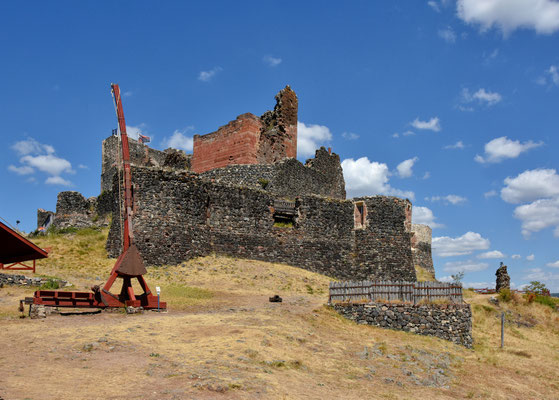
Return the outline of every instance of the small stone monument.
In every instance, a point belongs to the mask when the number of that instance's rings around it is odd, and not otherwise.
[[[498,293],[503,289],[509,289],[510,291],[510,277],[507,272],[507,266],[502,263],[501,261],[500,266],[496,272],[496,292]]]

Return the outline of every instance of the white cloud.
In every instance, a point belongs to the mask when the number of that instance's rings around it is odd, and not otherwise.
[[[455,43],[456,41],[456,35],[454,31],[451,27],[447,27],[447,28],[439,30],[438,32],[438,36],[448,43]]]
[[[133,139],[138,140],[140,134],[145,135],[147,134],[144,130],[146,126],[143,122],[137,126],[130,126],[128,125],[126,126],[127,136]]]
[[[554,169],[537,169],[533,170],[526,170],[514,178],[508,177],[504,180],[505,187],[501,191],[501,196],[504,201],[515,204],[515,203],[530,202],[538,199],[559,197],[559,176]]]
[[[279,65],[282,61],[282,59],[277,57],[269,56],[271,55],[267,55],[263,57],[263,62],[266,64],[271,67],[275,67]]]
[[[487,263],[478,262],[470,260],[466,261],[457,261],[449,262],[445,263],[443,270],[447,272],[455,273],[460,272],[472,272],[486,270],[490,265]]]
[[[198,76],[198,80],[205,82],[209,82],[216,74],[222,70],[222,68],[220,67],[214,67],[213,69],[206,71],[201,71]]]
[[[433,202],[439,201],[443,201],[447,204],[449,203],[455,205],[456,205],[467,202],[467,198],[458,195],[452,194],[450,194],[446,196],[438,196],[426,197],[425,200]]]
[[[435,254],[441,257],[446,257],[470,254],[476,250],[484,250],[488,249],[490,245],[490,241],[482,237],[479,233],[472,232],[468,232],[458,238],[445,237],[447,236],[432,238],[432,249]]]
[[[429,208],[425,207],[418,206],[414,206],[412,210],[412,223],[417,224],[422,224],[430,226],[432,229],[437,228],[445,226],[434,221],[436,218],[433,213]]]
[[[400,135],[405,136],[411,136],[415,135],[415,132],[411,131],[412,130],[408,130],[404,132],[400,134],[401,133],[395,133],[391,136],[394,138],[398,138]]]
[[[422,130],[431,130],[437,132],[441,130],[440,121],[438,117],[434,117],[427,121],[422,121],[417,118],[414,121],[410,123],[414,128]]]
[[[57,185],[70,186],[72,183],[69,181],[59,176],[50,176],[52,177],[48,177],[45,182],[47,184]]]
[[[485,105],[490,106],[494,105],[498,103],[502,100],[502,96],[499,93],[487,91],[483,88],[481,88],[477,91],[475,93],[471,93],[466,87],[462,91],[462,103],[468,103],[477,102]]]
[[[164,146],[187,151],[193,151],[193,137],[187,136],[182,132],[178,130],[175,130],[171,137],[163,142],[166,144]]]
[[[520,259],[522,258],[521,255],[517,254],[515,254],[510,257],[513,259]]]
[[[528,203],[516,207],[513,216],[521,221],[522,233],[526,239],[533,233],[549,227],[555,227],[554,235],[559,238],[559,176],[554,169],[536,169],[525,171],[514,178],[508,177],[504,180],[505,186],[501,191],[501,196],[504,201],[515,204],[522,203]]]
[[[463,282],[462,285],[465,288],[476,288],[480,289],[487,288],[494,288],[495,286],[495,282],[479,281],[481,282]]]
[[[89,169],[89,168],[88,166],[83,164],[79,164],[78,167],[80,169]]]
[[[43,144],[32,138],[28,139],[16,142],[11,148],[20,156],[20,160],[21,166],[9,165],[7,169],[20,175],[28,175],[32,174],[37,170],[44,172],[49,175],[46,181],[47,184],[57,184],[70,185],[70,182],[60,177],[61,173],[75,173],[69,161],[63,158],[56,156],[54,146]],[[35,181],[35,177],[30,177],[27,181]]]
[[[19,175],[26,175],[34,173],[35,171],[32,167],[28,166],[22,166],[18,167],[13,165],[9,165],[8,168],[10,171],[14,172]]]
[[[347,140],[355,140],[359,138],[360,136],[354,133],[348,132],[343,132],[342,135],[343,138]]]
[[[480,163],[498,163],[508,158],[517,158],[520,154],[529,150],[543,145],[543,142],[537,142],[529,141],[522,143],[508,139],[505,135],[502,137],[496,138],[485,144],[484,148],[485,152],[485,156],[476,155],[475,160]]]
[[[528,261],[533,261],[535,259],[535,255],[533,254],[531,254],[527,256],[526,259]]]
[[[554,65],[551,65],[547,72],[550,76],[553,82],[556,86],[559,86],[559,74],[558,67]]]
[[[486,31],[494,27],[500,29],[505,37],[516,29],[521,28],[533,29],[540,34],[551,34],[559,29],[559,2],[552,0],[458,0],[457,5],[457,13],[460,18],[467,23],[479,25],[482,31]]]
[[[527,239],[533,232],[537,232],[549,227],[555,227],[554,236],[559,237],[559,198],[554,199],[541,199],[525,205],[518,206],[513,213],[514,217],[522,221],[521,227],[523,236]]]
[[[383,194],[410,198],[414,200],[414,193],[409,191],[402,191],[394,188],[389,185],[390,172],[388,167],[385,163],[371,162],[366,156],[355,160],[351,158],[343,160],[342,165],[344,177],[346,184],[346,188],[352,197],[359,196]]]
[[[494,251],[490,251],[482,253],[477,256],[477,258],[484,259],[497,259],[501,258],[501,259],[506,257],[503,253],[497,250],[492,250]]]
[[[73,173],[72,167],[70,162],[64,159],[51,154],[45,155],[36,155],[38,156],[26,155],[19,160],[23,163],[21,164],[26,164],[29,166],[52,175],[59,175],[64,172],[69,173]]]
[[[445,149],[464,149],[465,147],[465,146],[462,141],[457,141],[456,143],[452,145],[448,145],[443,148]]]
[[[429,171],[426,171],[424,174],[422,179],[429,179],[431,175]]]
[[[412,176],[413,175],[413,171],[412,169],[414,165],[419,159],[418,157],[414,157],[414,158],[403,161],[397,166],[397,171],[400,177],[403,178],[407,178]]]
[[[313,155],[318,148],[332,140],[332,134],[328,127],[320,125],[312,124],[308,125],[299,121],[297,124],[298,135],[297,140],[297,151],[299,155],[308,156]]]
[[[523,276],[523,279],[530,281],[539,281],[545,284],[549,288],[551,292],[555,292],[559,291],[559,273],[551,272],[547,272],[540,268],[527,269],[527,274]]]
[[[17,152],[20,156],[32,154],[36,155],[39,154],[52,154],[55,152],[54,148],[50,145],[42,144],[32,138],[30,138],[25,140],[16,142],[11,148]]]
[[[437,12],[439,12],[441,11],[439,5],[436,1],[431,0],[426,3],[431,7],[431,8]]]
[[[551,263],[548,263],[546,264],[548,267],[559,268],[559,260]]]
[[[484,197],[487,198],[493,197],[498,195],[496,194],[498,194],[496,190],[491,190],[489,191],[484,193]]]

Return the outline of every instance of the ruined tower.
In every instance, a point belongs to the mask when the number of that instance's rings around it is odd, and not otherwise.
[[[194,135],[192,164],[191,168],[193,172],[199,173],[232,165],[271,164],[286,158],[297,158],[297,122],[298,102],[296,94],[288,85],[287,86],[276,95],[276,104],[273,111],[267,111],[260,117],[247,113],[240,115],[236,119],[221,127],[217,131],[204,135]]]

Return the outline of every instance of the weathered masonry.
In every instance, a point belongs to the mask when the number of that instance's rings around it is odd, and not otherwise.
[[[413,235],[411,240],[413,260],[414,264],[423,268],[435,276],[435,272],[433,264],[431,247],[432,235],[432,231],[430,227],[426,225],[417,224],[413,224],[412,229]]]
[[[133,177],[135,242],[146,262],[151,265],[172,264],[212,253],[285,263],[343,279],[369,279],[416,280],[414,263],[428,264],[431,249],[421,245],[428,242],[420,230],[411,231],[411,202],[396,197],[376,196],[346,200],[345,182],[339,156],[322,147],[304,164],[297,160],[297,128],[298,100],[295,92],[287,86],[276,95],[274,109],[258,117],[249,113],[243,114],[214,132],[204,135],[195,135],[193,154],[170,148],[163,151],[155,150],[134,140],[129,140]],[[50,221],[56,227],[106,225],[112,212],[112,222],[107,247],[111,256],[118,256],[120,247],[119,190],[120,167],[119,136],[112,136],[103,141],[101,187],[101,196],[87,199],[77,192],[63,192],[59,194],[56,213],[43,210],[38,211],[38,226],[45,228]]]
[[[338,278],[369,279],[415,280],[410,243],[411,202],[395,197],[377,196],[346,200],[328,198],[317,196],[299,196],[293,199],[285,199],[261,189],[219,184],[193,174],[136,167],[133,171],[136,208],[133,221],[135,242],[146,262],[153,265],[174,264],[196,257],[213,253],[276,262],[282,262]],[[107,246],[111,256],[116,256],[120,247],[120,225],[114,217]],[[367,208],[367,215],[362,226],[355,225],[356,203]]]
[[[425,304],[421,305],[380,303],[362,304],[345,304],[333,304],[334,309],[343,316],[360,324],[366,324],[386,328],[405,331],[418,334],[438,337],[469,348],[473,346],[472,327],[472,317],[470,304]]]
[[[260,118],[250,113],[243,114],[216,131],[202,136],[194,135],[192,170],[198,173],[235,164],[271,164],[286,158],[297,158],[297,125],[298,103],[296,93],[287,85],[276,97],[276,105],[273,111],[267,111]]]

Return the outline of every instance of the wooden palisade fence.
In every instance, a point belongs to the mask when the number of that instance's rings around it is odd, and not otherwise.
[[[462,291],[462,284],[457,284],[432,281],[432,282],[379,281],[378,281],[346,281],[342,282],[330,282],[329,293],[329,303],[341,302],[346,303],[389,302],[397,301],[407,303],[419,304],[425,302],[445,302],[459,304],[463,302]]]

